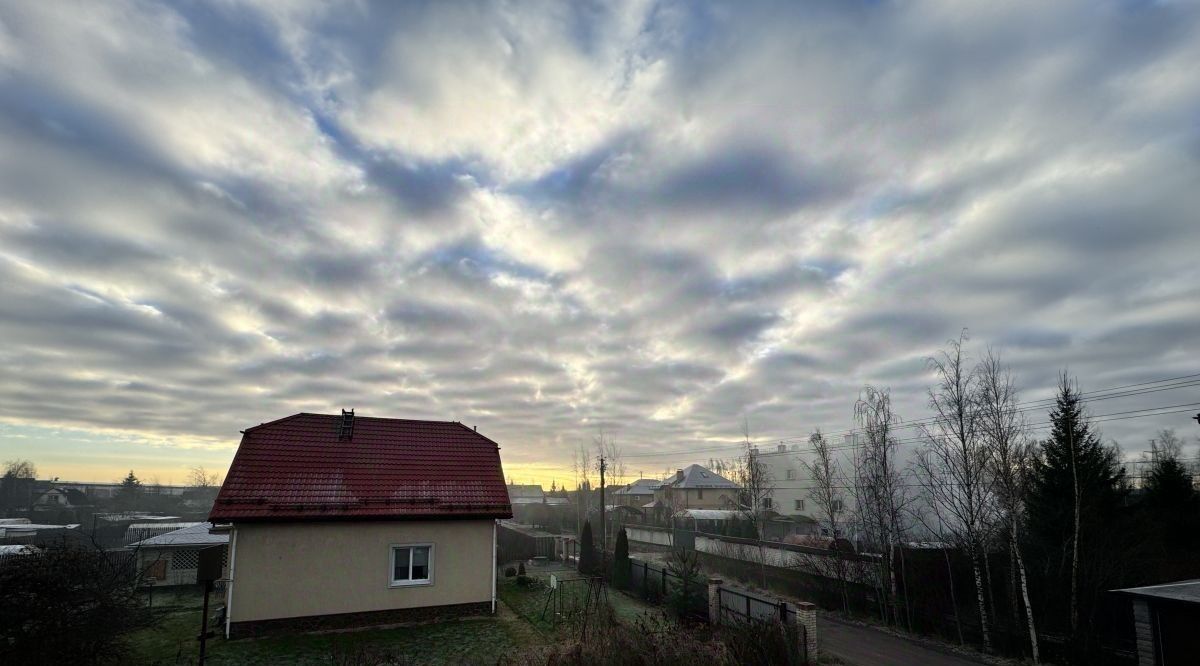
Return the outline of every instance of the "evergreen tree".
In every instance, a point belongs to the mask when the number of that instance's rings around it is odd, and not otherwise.
[[[123,479],[120,486],[114,495],[118,507],[124,510],[130,510],[136,508],[142,493],[142,484],[131,469],[129,474]]]
[[[1115,451],[1104,446],[1089,422],[1077,385],[1063,372],[1055,405],[1050,414],[1052,429],[1049,439],[1041,443],[1033,462],[1026,506],[1030,552],[1045,580],[1042,587],[1049,629],[1068,632],[1072,636],[1086,636],[1092,632],[1077,633],[1080,623],[1089,623],[1102,586],[1112,573],[1103,560],[1119,557],[1115,535],[1121,532],[1117,524],[1123,497],[1124,478]]]
[[[1148,514],[1147,522],[1155,526],[1154,532],[1163,549],[1158,554],[1171,564],[1192,560],[1191,555],[1200,544],[1200,497],[1194,489],[1191,472],[1171,454],[1156,459],[1146,479],[1144,506]],[[1191,575],[1191,570],[1179,572],[1184,575]],[[1171,576],[1176,574],[1163,571],[1162,575]]]
[[[613,584],[620,589],[625,589],[629,584],[631,573],[631,561],[629,557],[628,539],[626,531],[623,526],[619,531],[617,535],[614,551]]]
[[[597,560],[590,521],[585,521],[582,530],[580,538],[580,551],[578,565],[579,572],[584,574],[591,575],[595,573]]]

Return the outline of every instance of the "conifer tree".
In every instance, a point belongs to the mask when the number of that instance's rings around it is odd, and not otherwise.
[[[579,572],[584,574],[591,575],[595,573],[597,556],[595,551],[592,531],[590,520],[584,522],[580,538],[580,551],[578,565]]]
[[[1115,524],[1123,493],[1123,470],[1119,468],[1115,451],[1103,445],[1097,432],[1091,427],[1077,384],[1064,372],[1060,377],[1056,404],[1050,413],[1051,437],[1042,443],[1033,461],[1026,505],[1031,550],[1046,577],[1044,590],[1054,611],[1046,610],[1053,626],[1065,625],[1071,636],[1076,636],[1081,616],[1080,599],[1083,592],[1089,607],[1097,592],[1094,588],[1102,582],[1080,572],[1095,571],[1098,558],[1115,557],[1113,552],[1103,552],[1108,535],[1118,531]]]
[[[613,584],[620,589],[626,588],[629,584],[631,569],[631,562],[629,556],[628,537],[625,529],[623,526],[618,532],[615,545],[614,552]]]

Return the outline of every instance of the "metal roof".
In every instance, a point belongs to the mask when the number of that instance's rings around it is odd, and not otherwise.
[[[641,478],[614,491],[613,495],[653,495],[654,489],[662,485],[663,482],[655,479]]]
[[[739,487],[736,483],[698,464],[688,466],[662,484],[677,488],[722,488],[735,489]]]
[[[1137,597],[1177,601],[1200,604],[1200,579],[1187,580],[1142,587],[1113,590],[1115,592]]]
[[[228,543],[229,539],[228,531],[215,534],[209,533],[213,523],[203,522],[162,534],[157,535],[129,545],[127,548],[153,548],[218,545]]]
[[[247,429],[208,519],[214,522],[302,520],[453,518],[509,518],[512,514],[497,443],[460,423],[356,416],[351,438],[339,438],[342,416],[302,413]]]

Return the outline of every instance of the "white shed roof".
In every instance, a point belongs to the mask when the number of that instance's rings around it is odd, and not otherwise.
[[[211,534],[212,523],[205,522],[193,524],[187,527],[151,537],[129,545],[128,548],[152,548],[219,545],[229,543],[229,532]]]

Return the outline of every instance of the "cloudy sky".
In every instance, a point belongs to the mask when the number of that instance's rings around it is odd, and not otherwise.
[[[756,439],[788,438],[849,428],[856,391],[865,383],[891,387],[902,418],[925,418],[926,357],[965,326],[973,349],[995,344],[1016,370],[1028,399],[1044,397],[1063,366],[1089,391],[1200,372],[1200,9],[1193,2],[1059,2],[575,3],[264,3],[3,2],[0,12],[0,458],[33,458],[45,476],[108,480],[129,470],[179,483],[193,463],[224,470],[243,428],[303,410],[463,421],[501,442],[507,471],[522,480],[564,480],[575,447],[603,429],[625,450],[630,476],[731,454],[745,416]],[[1133,458],[1157,427],[1200,433],[1186,413],[1103,425]],[[1093,404],[1096,415],[1200,401],[1194,387]]]

